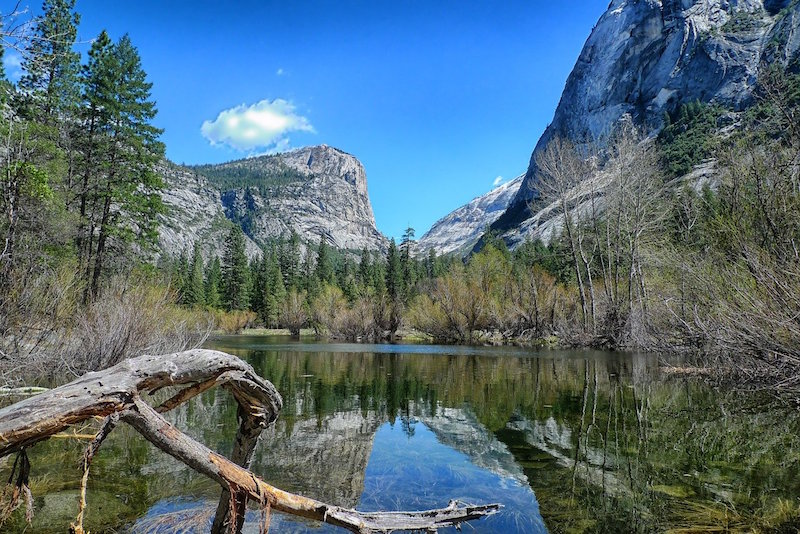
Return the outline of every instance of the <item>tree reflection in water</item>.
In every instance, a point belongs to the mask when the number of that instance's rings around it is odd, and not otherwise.
[[[795,410],[755,395],[711,389],[697,382],[664,376],[657,356],[596,352],[536,352],[511,348],[487,348],[345,345],[299,345],[268,338],[234,337],[212,341],[213,347],[245,358],[283,393],[285,408],[275,427],[265,432],[254,459],[254,471],[280,487],[337,504],[372,509],[439,505],[450,494],[477,501],[504,501],[504,512],[474,525],[480,531],[529,532],[545,528],[551,531],[751,530],[790,527],[798,517],[800,421]],[[175,532],[193,525],[202,533],[219,490],[214,486],[125,430],[112,437],[96,460],[89,489],[88,527],[94,532],[117,530],[126,523],[141,531]],[[53,440],[34,449],[34,488],[38,512],[31,532],[62,532],[74,514],[81,443]],[[172,415],[177,425],[219,452],[229,452],[236,425],[235,405],[224,392],[213,390]],[[317,526],[276,517],[275,531],[319,531]],[[24,528],[18,516],[10,531]]]

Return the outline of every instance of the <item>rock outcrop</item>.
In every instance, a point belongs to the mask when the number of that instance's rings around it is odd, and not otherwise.
[[[553,119],[535,147],[522,186],[507,210],[493,225],[493,230],[512,231],[530,217],[529,201],[536,196],[536,156],[556,136],[563,136],[578,144],[602,139],[623,115],[630,115],[635,122],[655,133],[661,128],[665,111],[674,111],[680,104],[693,101],[714,102],[736,110],[746,107],[752,100],[752,92],[761,69],[776,62],[787,64],[797,58],[800,47],[800,1],[790,0],[613,0],[591,33],[569,78]]]
[[[269,239],[288,235],[295,230],[302,242],[316,244],[322,235],[328,244],[339,249],[358,250],[385,250],[387,240],[377,229],[367,190],[366,176],[363,166],[356,158],[337,149],[322,145],[303,148],[282,154],[245,159],[216,165],[204,165],[188,168],[165,162],[158,167],[166,185],[161,197],[169,210],[161,217],[159,247],[164,254],[175,255],[191,248],[196,241],[201,243],[205,257],[221,254],[227,234],[234,223],[240,225],[246,234],[248,256],[253,257]]]
[[[167,209],[165,214],[159,216],[159,251],[169,256],[176,256],[184,252],[190,252],[195,242],[201,243],[205,258],[215,255],[221,255],[227,235],[232,225],[225,215],[219,192],[206,178],[194,171],[168,162],[164,162],[157,168],[166,183],[162,195],[162,200]],[[259,250],[257,245],[250,239],[246,237],[247,256],[254,257]]]
[[[307,147],[276,155],[245,159],[219,165],[198,167],[198,171],[207,175],[221,190],[221,200],[228,218],[242,225],[245,231],[256,243],[263,244],[271,238],[288,235],[293,229],[305,242],[318,242],[321,236],[334,248],[352,250],[384,250],[386,239],[377,229],[367,190],[366,174],[361,163],[352,155],[326,145]]]
[[[418,253],[424,253],[432,249],[439,255],[452,253],[465,254],[469,252],[478,241],[487,228],[501,216],[517,193],[524,177],[520,176],[493,189],[487,193],[474,199],[465,205],[458,208],[435,223],[420,239],[417,244]]]

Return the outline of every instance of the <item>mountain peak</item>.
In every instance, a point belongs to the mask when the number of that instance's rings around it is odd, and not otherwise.
[[[174,179],[166,175],[168,189],[164,196],[177,212],[191,210],[197,206],[182,206],[183,199],[197,199],[196,195],[187,194],[185,187],[211,190],[204,196],[207,213],[216,213],[215,203],[228,220],[241,226],[247,235],[258,245],[263,245],[271,239],[297,232],[305,242],[316,242],[322,237],[335,248],[355,250],[382,250],[385,246],[385,238],[377,229],[367,190],[366,172],[358,159],[343,151],[325,144],[299,148],[283,153],[236,160],[220,164],[195,166],[190,169],[198,176],[192,181]],[[194,233],[186,221],[179,221],[172,225],[190,235]],[[171,232],[171,238],[183,232]]]
[[[437,221],[418,241],[418,250],[422,252],[432,249],[438,254],[469,252],[478,241],[483,233],[506,209],[511,201],[517,193],[523,181],[523,174],[510,181],[497,186],[487,193],[476,198]]]
[[[508,210],[492,227],[502,232],[514,228],[532,215],[526,207],[535,194],[536,156],[557,135],[579,144],[603,140],[622,116],[627,115],[654,133],[661,129],[665,112],[673,112],[682,104],[695,101],[716,103],[735,110],[744,109],[752,100],[752,92],[762,67],[778,62],[786,64],[797,58],[800,47],[800,2],[784,0],[646,0],[642,1],[614,0],[599,20],[585,44],[567,82],[553,119],[534,149],[523,184]]]

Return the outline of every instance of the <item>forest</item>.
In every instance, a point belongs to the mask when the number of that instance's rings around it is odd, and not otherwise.
[[[736,111],[698,102],[683,104],[666,116],[659,136],[648,135],[629,117],[603,138],[579,143],[557,137],[537,157],[537,197],[531,210],[552,226],[548,239],[527,242],[510,251],[503,240],[487,232],[478,251],[463,259],[416,251],[413,228],[384,252],[335,250],[324,241],[291,234],[265,244],[257,258],[248,258],[241,228],[233,226],[221,257],[203,257],[203,242],[186,251],[156,251],[163,181],[154,168],[165,156],[153,119],[157,111],[138,51],[127,35],[114,43],[104,31],[93,41],[85,63],[74,50],[79,16],[70,0],[49,0],[21,43],[24,75],[13,84],[1,72],[2,144],[0,293],[0,372],[9,384],[22,377],[65,376],[107,366],[134,354],[191,346],[216,328],[235,333],[249,327],[286,328],[294,335],[311,328],[315,335],[352,340],[426,339],[450,343],[507,343],[680,351],[700,356],[699,369],[719,361],[741,381],[794,388],[800,357],[798,233],[800,229],[800,77],[797,65],[764,67],[750,107]],[[217,182],[236,178],[215,175]]]

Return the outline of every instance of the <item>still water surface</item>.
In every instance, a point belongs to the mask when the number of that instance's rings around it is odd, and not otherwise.
[[[274,427],[265,432],[254,456],[253,471],[278,487],[339,505],[366,510],[420,509],[445,506],[451,497],[470,503],[501,502],[502,512],[464,528],[478,532],[622,532],[747,530],[780,526],[800,507],[800,418],[796,409],[764,397],[716,390],[663,372],[664,361],[652,355],[578,351],[536,351],[518,348],[298,343],[280,338],[235,336],[214,338],[207,346],[243,357],[277,386],[284,399],[284,410]],[[118,428],[100,452],[92,468],[87,525],[92,532],[178,533],[207,532],[219,491],[215,485],[152,447],[128,428]],[[34,448],[31,455],[37,516],[26,530],[19,514],[2,528],[11,532],[62,532],[74,518],[82,441],[53,439]],[[223,390],[213,390],[170,414],[173,422],[189,434],[222,453],[230,452],[236,429],[236,404]],[[273,532],[339,532],[333,528],[276,514],[271,522]],[[258,516],[252,512],[245,531],[258,531]]]

